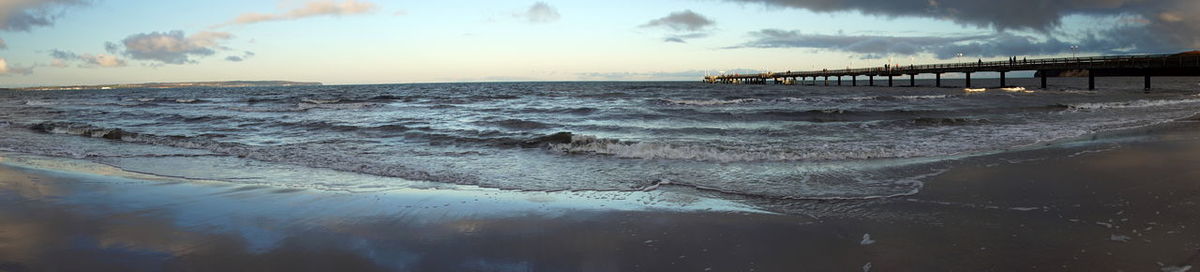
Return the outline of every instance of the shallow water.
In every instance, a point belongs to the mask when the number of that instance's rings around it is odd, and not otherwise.
[[[1142,93],[1140,79],[1102,79],[1100,91],[1085,91],[1081,79],[1056,79],[1052,89],[1013,93],[994,88],[982,93],[966,93],[960,88],[913,87],[909,88],[758,85],[714,85],[686,82],[508,83],[383,85],[255,88],[206,88],[78,91],[66,92],[0,92],[0,150],[85,159],[139,172],[200,179],[349,191],[413,187],[416,181],[538,191],[579,190],[651,190],[663,185],[692,187],[740,195],[781,199],[840,198],[869,198],[911,194],[921,189],[920,179],[941,170],[921,165],[962,156],[1010,149],[1109,130],[1150,125],[1196,114],[1200,90],[1195,79],[1156,79],[1153,93]],[[364,174],[378,178],[337,179],[321,168]],[[1032,79],[1017,79],[1018,84],[1037,85]]]

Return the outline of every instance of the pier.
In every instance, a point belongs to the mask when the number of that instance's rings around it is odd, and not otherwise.
[[[704,82],[716,84],[795,84],[799,83],[807,85],[842,86],[844,82],[849,82],[850,86],[858,86],[860,78],[865,78],[868,86],[876,86],[876,78],[885,79],[888,87],[894,87],[896,77],[907,78],[907,86],[916,86],[916,76],[922,74],[933,74],[935,79],[935,87],[942,87],[942,75],[949,73],[964,73],[965,88],[972,88],[972,73],[995,72],[999,73],[1000,87],[1007,87],[1006,74],[1015,71],[1036,71],[1035,76],[1040,78],[1041,88],[1047,88],[1048,77],[1062,77],[1069,76],[1088,77],[1089,90],[1095,90],[1095,77],[1119,77],[1140,76],[1144,77],[1144,88],[1151,89],[1151,77],[1160,76],[1200,76],[1200,54],[1193,52],[1169,55],[1138,55],[1027,59],[1011,59],[1003,61],[979,61],[972,62],[917,65],[888,65],[880,67],[792,72],[770,72],[754,74],[727,74],[704,77]]]

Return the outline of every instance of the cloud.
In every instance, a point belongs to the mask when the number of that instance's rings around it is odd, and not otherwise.
[[[690,39],[694,39],[703,38],[710,35],[707,33],[689,33],[687,34],[673,35],[665,37],[664,40],[665,42],[686,43],[686,40]]]
[[[82,0],[5,0],[0,2],[0,30],[9,31],[29,31],[35,27],[51,26],[61,16],[65,9],[74,6],[78,6],[87,4],[87,2]]]
[[[714,25],[715,22],[706,17],[689,10],[686,10],[672,13],[667,16],[647,22],[647,23],[640,26],[644,28],[663,27],[676,31],[685,31],[694,32],[704,30],[704,28]]]
[[[988,36],[963,36],[953,37],[931,36],[914,36],[906,37],[902,36],[844,35],[807,34],[796,31],[789,31],[774,29],[766,29],[749,33],[755,39],[742,45],[733,47],[738,48],[746,47],[753,48],[808,48],[825,49],[862,54],[880,54],[884,55],[895,54],[908,55],[931,51],[936,47],[954,43],[981,39]]]
[[[31,66],[27,67],[22,67],[9,64],[5,58],[0,58],[0,76],[15,75],[28,75],[33,73],[33,68],[35,68]]]
[[[121,67],[126,66],[126,61],[116,56],[107,54],[84,54],[80,55],[72,52],[64,51],[55,49],[50,51],[50,56],[54,58],[50,65],[52,67],[65,68],[69,62],[76,61],[82,62],[81,67]]]
[[[249,51],[245,51],[241,56],[237,56],[235,55],[226,57],[225,60],[232,62],[240,62],[250,58],[250,57],[254,57],[255,53]]]
[[[80,56],[81,60],[88,64],[103,67],[121,67],[126,66],[126,62],[114,55],[102,54],[93,55],[89,54],[85,54]]]
[[[303,7],[296,8],[283,13],[272,14],[254,13],[245,13],[228,22],[214,26],[214,28],[232,25],[244,25],[272,21],[293,20],[321,16],[335,16],[352,15],[368,13],[377,9],[377,5],[369,2],[359,2],[355,0],[347,0],[340,2],[330,0],[328,1],[314,1],[306,3]]]
[[[7,49],[7,44],[4,39],[0,39],[0,49]]]
[[[962,25],[993,29],[1000,33],[1010,30],[1030,30],[1040,33],[1045,37],[1053,38],[1060,29],[1064,17],[1076,15],[1097,18],[1129,17],[1128,23],[1107,26],[1102,30],[1087,34],[1084,38],[1070,37],[1077,40],[1095,39],[1110,39],[1114,41],[1101,48],[1092,48],[1099,51],[1108,50],[1122,50],[1126,52],[1168,52],[1200,47],[1200,15],[1200,1],[1188,0],[1020,0],[1005,1],[983,0],[749,0],[726,0],[732,2],[764,4],[768,6],[804,9],[816,12],[839,12],[854,11],[864,14],[890,18],[903,17],[926,18],[949,21]]]
[[[1071,53],[1071,46],[1076,45],[1088,52],[1096,52],[1108,54],[1129,54],[1125,49],[1131,47],[1139,37],[1135,36],[1125,40],[1117,40],[1100,38],[1104,35],[1094,35],[1071,41],[1066,41],[1054,38],[1038,37],[1008,33],[999,33],[988,35],[947,35],[925,36],[902,36],[805,34],[798,31],[788,31],[773,29],[767,29],[749,33],[754,39],[741,45],[726,48],[809,48],[859,54],[861,58],[881,58],[891,55],[906,55],[929,54],[941,59],[955,58],[959,53],[972,57],[983,57],[1049,55]]]
[[[690,39],[702,38],[709,36],[708,32],[710,27],[715,25],[714,21],[702,15],[696,13],[690,10],[686,10],[672,13],[664,17],[652,20],[639,26],[643,28],[659,28],[676,33],[663,38],[663,42],[684,43]]]
[[[218,50],[228,49],[220,45],[220,43],[231,38],[231,34],[224,32],[213,32],[201,31],[186,37],[183,31],[177,31],[133,34],[124,39],[119,43],[107,43],[105,47],[111,53],[119,53],[133,59],[155,61],[167,64],[173,64],[196,63],[192,58],[212,55]]]
[[[529,7],[527,11],[520,13],[514,14],[514,17],[523,18],[531,23],[549,23],[557,21],[562,17],[558,12],[557,9],[543,2],[537,2]]]

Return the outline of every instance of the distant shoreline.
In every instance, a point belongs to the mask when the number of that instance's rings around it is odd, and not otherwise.
[[[31,91],[51,91],[74,90],[96,90],[119,89],[162,89],[177,88],[200,87],[268,87],[291,86],[319,86],[324,84],[317,82],[275,81],[207,81],[205,82],[166,82],[119,84],[89,85],[55,86],[28,87],[20,88],[0,88],[0,90]]]

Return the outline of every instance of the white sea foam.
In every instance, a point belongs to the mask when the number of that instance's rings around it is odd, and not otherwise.
[[[1193,266],[1189,265],[1185,265],[1183,266],[1172,266],[1162,267],[1161,270],[1163,272],[1187,272],[1191,270]]]
[[[738,104],[758,102],[762,100],[758,99],[748,98],[740,98],[742,99],[720,100],[716,99],[704,100],[686,100],[664,99],[662,101],[673,104],[687,105],[704,106],[726,105],[733,104]]]
[[[335,109],[339,110],[371,108],[372,107],[380,106],[380,104],[374,103],[359,102],[355,103],[331,103],[327,104],[319,103],[315,104],[311,103],[301,103],[297,105],[297,109],[301,110],[316,109]]]
[[[616,140],[599,138],[587,135],[573,135],[571,143],[550,144],[549,149],[565,153],[580,153],[609,155],[622,158],[659,159],[725,162],[746,161],[788,161],[811,160],[829,160],[853,158],[880,158],[904,156],[909,154],[897,153],[893,150],[860,150],[856,153],[822,152],[801,153],[792,151],[785,151],[774,148],[738,149],[734,147],[721,147],[690,144],[657,143],[651,142],[621,142]]]
[[[318,104],[327,104],[338,103],[342,101],[338,99],[318,99],[305,98],[300,100],[305,103]]]
[[[940,99],[952,97],[949,95],[911,95],[909,96],[892,96],[895,98],[902,99],[915,100],[936,99]]]
[[[1093,103],[1083,103],[1066,105],[1071,109],[1080,110],[1111,109],[1140,108],[1166,106],[1194,103],[1200,103],[1200,98],[1194,98],[1190,99],[1175,99],[1171,100],[1167,99],[1161,100],[1150,100],[1146,99],[1130,101],[1103,102]]]
[[[871,235],[868,233],[864,234],[863,233],[862,240],[860,241],[860,245],[870,245],[875,243],[876,241],[871,239]]]
[[[827,102],[850,101],[858,101],[881,100],[893,99],[900,100],[918,100],[941,99],[953,97],[949,95],[898,95],[894,96],[866,96],[844,97],[783,97],[774,100],[778,101],[795,103],[804,102]]]

